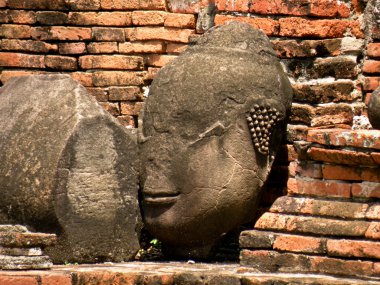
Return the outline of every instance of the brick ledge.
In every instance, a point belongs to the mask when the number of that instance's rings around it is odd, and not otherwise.
[[[142,284],[146,285],[155,284],[167,285],[182,284],[222,284],[237,285],[244,284],[248,285],[261,284],[272,284],[276,283],[286,284],[290,283],[295,284],[317,284],[326,285],[331,284],[344,285],[372,285],[379,284],[378,281],[374,281],[348,278],[339,278],[325,275],[284,273],[256,273],[252,268],[242,267],[237,264],[212,264],[198,263],[192,264],[176,262],[161,263],[130,262],[130,263],[87,265],[53,266],[52,270],[40,271],[0,271],[0,284],[13,285],[37,285],[41,284],[46,285],[78,285],[95,284],[99,285],[114,284],[129,284],[127,285]]]

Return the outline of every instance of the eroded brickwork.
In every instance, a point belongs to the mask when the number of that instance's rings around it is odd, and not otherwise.
[[[0,48],[1,84],[7,82],[12,76],[34,73],[58,72],[69,74],[86,86],[103,106],[107,110],[128,126],[136,126],[138,116],[144,104],[144,93],[159,69],[185,50],[190,40],[209,26],[222,24],[231,21],[243,21],[263,30],[271,39],[293,83],[295,93],[291,124],[317,127],[351,126],[355,115],[365,114],[365,105],[371,93],[378,85],[380,69],[378,40],[380,35],[378,25],[379,9],[377,1],[298,0],[286,1],[239,0],[195,1],[177,0],[121,1],[99,0],[61,0],[52,2],[45,0],[22,1],[18,0],[2,0],[0,4]]]

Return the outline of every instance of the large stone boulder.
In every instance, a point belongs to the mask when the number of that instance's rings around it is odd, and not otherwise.
[[[380,88],[379,86],[372,94],[369,102],[368,109],[368,117],[371,124],[373,128],[378,129],[380,130]]]
[[[65,75],[40,75],[15,78],[0,89],[0,210],[4,221],[27,225],[37,231],[55,233],[59,236],[56,246],[47,248],[45,252],[49,254],[55,262],[73,261],[84,262],[91,262],[107,260],[118,261],[130,259],[139,248],[139,232],[141,220],[138,203],[138,156],[136,139],[110,115],[102,109],[80,84]]]
[[[224,26],[213,28],[202,36],[180,56],[161,69],[154,80],[144,109],[141,139],[141,158],[142,164],[141,183],[143,187],[143,202],[142,206],[144,222],[148,230],[163,242],[165,248],[172,254],[183,257],[203,258],[209,256],[213,245],[223,234],[254,217],[261,189],[265,183],[278,147],[286,128],[286,119],[290,110],[292,95],[292,88],[268,39],[261,31],[252,29],[249,25],[241,23],[231,23]]]

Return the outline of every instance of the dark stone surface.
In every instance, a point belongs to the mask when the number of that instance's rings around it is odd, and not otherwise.
[[[285,131],[287,117],[289,113],[292,91],[290,84],[267,38],[261,31],[252,29],[249,25],[240,23],[231,23],[224,26],[211,29],[197,40],[193,45],[177,58],[160,70],[151,87],[144,111],[141,140],[143,200],[143,213],[147,229],[163,242],[165,248],[174,255],[196,258],[207,257],[215,241],[228,231],[253,218],[260,191],[265,182],[278,146]]]
[[[46,250],[55,262],[71,261],[90,262],[105,260],[119,261],[131,258],[139,248],[138,238],[140,225],[140,217],[137,196],[137,172],[138,162],[137,145],[134,136],[126,131],[113,117],[103,110],[79,83],[64,75],[43,75],[22,77],[13,79],[0,90],[0,189],[2,197],[0,201],[0,212],[12,222],[27,225],[38,231],[58,233],[58,244]]]
[[[380,88],[377,88],[372,94],[369,102],[368,109],[368,114],[369,120],[371,124],[374,129],[379,129],[380,131]]]

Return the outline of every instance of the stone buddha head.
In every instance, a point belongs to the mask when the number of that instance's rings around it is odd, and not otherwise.
[[[142,196],[142,210],[146,228],[176,255],[195,258],[207,256],[211,247],[222,235],[241,224],[249,221],[254,217],[261,188],[266,180],[278,146],[286,128],[286,120],[291,104],[292,88],[268,39],[261,31],[252,29],[249,25],[241,23],[230,24],[214,28],[199,38],[184,53],[160,70],[153,82],[145,105],[141,138],[141,145],[142,168],[141,172]]]

